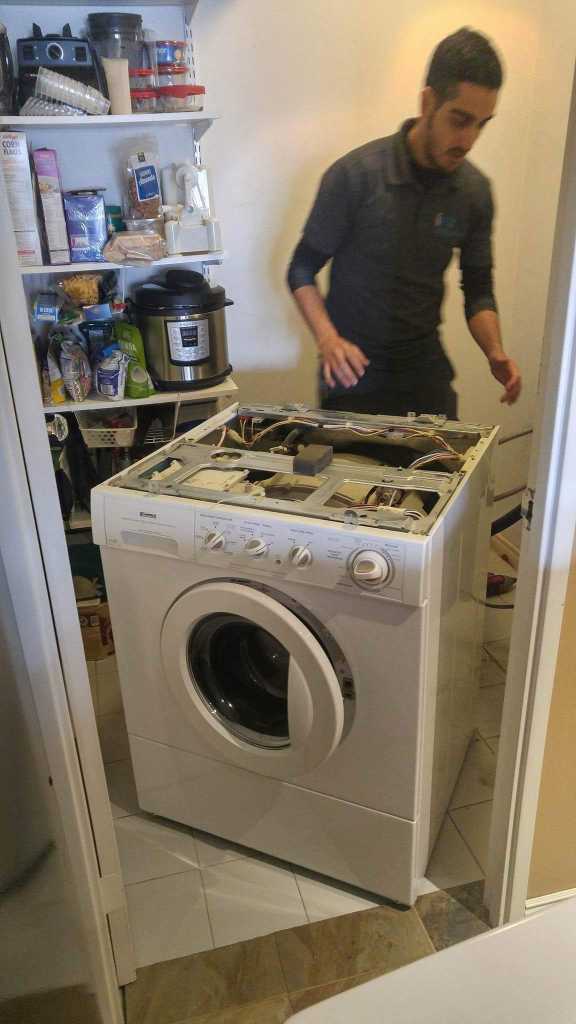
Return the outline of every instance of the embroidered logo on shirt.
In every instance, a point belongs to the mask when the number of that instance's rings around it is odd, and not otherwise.
[[[436,236],[447,241],[455,242],[459,238],[458,223],[457,219],[454,215],[438,212],[434,219],[434,228]]]

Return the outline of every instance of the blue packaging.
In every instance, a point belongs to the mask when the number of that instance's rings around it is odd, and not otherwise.
[[[70,247],[71,262],[99,262],[104,261],[102,250],[107,240],[106,216],[104,198],[100,190],[77,190],[63,193],[64,208]]]
[[[95,371],[95,385],[97,393],[112,401],[117,401],[122,399],[124,395],[128,357],[122,353],[117,345],[113,344],[102,351],[99,362]]]

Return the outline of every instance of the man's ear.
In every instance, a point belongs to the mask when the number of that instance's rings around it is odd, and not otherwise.
[[[430,86],[425,86],[421,93],[420,104],[421,116],[425,118],[433,114],[437,107],[438,103],[438,99],[434,89]]]

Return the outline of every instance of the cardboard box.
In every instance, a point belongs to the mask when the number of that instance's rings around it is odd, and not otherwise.
[[[93,661],[103,659],[114,653],[114,644],[108,603],[104,601],[96,601],[92,602],[82,601],[77,604],[81,630],[85,653],[87,661]]]
[[[36,174],[41,202],[50,260],[50,264],[70,264],[70,256],[57,159],[57,154],[55,150],[44,148],[33,150],[32,157]]]
[[[42,265],[43,261],[41,243],[36,214],[36,203],[26,137],[25,133],[15,132],[0,132],[0,156],[16,241],[19,264],[26,266]]]

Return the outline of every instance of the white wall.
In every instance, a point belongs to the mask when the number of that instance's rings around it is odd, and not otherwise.
[[[194,23],[201,81],[207,85],[209,106],[223,115],[202,142],[205,159],[212,169],[216,202],[231,260],[217,273],[236,303],[229,313],[229,333],[235,373],[244,399],[309,401],[315,398],[315,356],[312,344],[298,319],[284,285],[285,269],[323,170],[338,156],[369,139],[393,132],[404,118],[415,114],[426,60],[438,40],[465,23],[489,33],[504,55],[507,77],[497,117],[478,144],[473,157],[492,179],[498,208],[495,237],[497,291],[507,350],[521,363],[526,385],[521,402],[511,410],[499,404],[500,392],[465,327],[456,268],[451,274],[445,313],[445,341],[457,368],[462,418],[502,424],[505,433],[532,424],[551,246],[573,63],[576,15],[569,4],[549,5],[540,0],[461,0],[457,3],[408,0],[399,5],[372,0],[357,5],[344,0],[201,0]],[[529,444],[515,442],[501,450],[498,490],[523,482]]]

